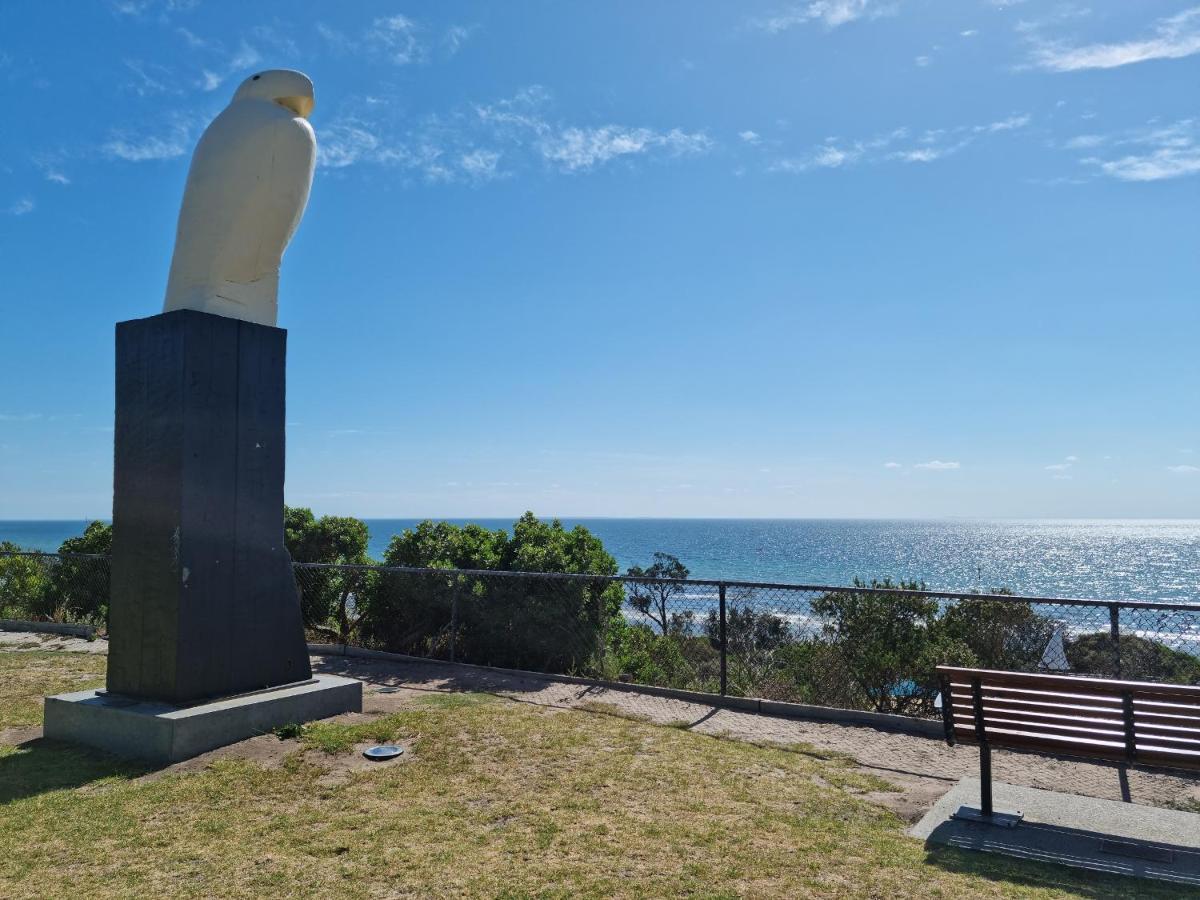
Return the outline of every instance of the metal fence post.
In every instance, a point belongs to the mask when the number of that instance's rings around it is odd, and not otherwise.
[[[726,604],[726,586],[723,582],[718,585],[719,595],[719,631],[720,653],[720,694],[724,697],[727,693],[727,627]]]
[[[454,580],[451,597],[451,612],[450,629],[449,654],[450,662],[454,663],[456,659],[457,624],[458,602],[460,587],[460,579],[456,576]]]
[[[1119,678],[1122,673],[1119,620],[1119,606],[1115,603],[1110,605],[1109,609],[1110,615],[1110,635],[1113,642],[1114,654],[1114,675]]]

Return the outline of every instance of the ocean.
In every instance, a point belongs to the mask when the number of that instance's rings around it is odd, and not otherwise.
[[[854,520],[644,519],[586,518],[562,520],[566,526],[583,525],[598,536],[623,570],[634,564],[648,565],[655,550],[674,554],[688,567],[693,577],[831,585],[847,584],[854,578],[914,579],[940,590],[1008,589],[1027,595],[1200,602],[1200,520]],[[86,522],[0,521],[0,541],[11,541],[28,548],[53,552],[66,537],[81,533]],[[416,523],[416,519],[369,519],[371,556],[381,559],[391,536]],[[511,528],[511,519],[473,519],[488,528]]]

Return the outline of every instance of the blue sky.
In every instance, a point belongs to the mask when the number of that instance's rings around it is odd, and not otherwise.
[[[1195,346],[1200,320],[1200,9],[1195,0],[1079,3],[1031,0],[574,3],[71,2],[46,0],[0,7],[0,264],[3,274],[0,338],[0,518],[106,516],[110,513],[114,322],[159,313],[191,147],[243,77],[267,67],[299,67],[314,79],[320,161],[307,214],[283,262],[280,324],[289,329],[288,501],[359,516],[653,515],[682,516],[1200,516],[1200,367]]]

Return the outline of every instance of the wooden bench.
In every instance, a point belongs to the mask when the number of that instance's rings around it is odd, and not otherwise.
[[[940,666],[936,667],[941,686],[941,708],[947,743],[977,744],[980,748],[981,806],[978,814],[968,810],[962,817],[1010,826],[1020,821],[1020,814],[995,813],[992,802],[991,749],[995,748],[1162,768],[1200,769],[1200,686],[1189,686]]]

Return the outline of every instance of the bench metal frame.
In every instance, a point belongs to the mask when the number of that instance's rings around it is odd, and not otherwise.
[[[951,747],[960,742],[977,743],[980,753],[980,810],[962,809],[955,817],[1011,827],[1020,821],[1021,813],[996,812],[993,803],[991,749],[996,748],[1160,768],[1200,769],[1200,687],[942,666],[936,667],[941,689],[941,711],[946,741]],[[966,706],[963,687],[970,685],[970,706]],[[989,686],[997,692],[985,698]],[[973,728],[962,721],[969,717]]]

